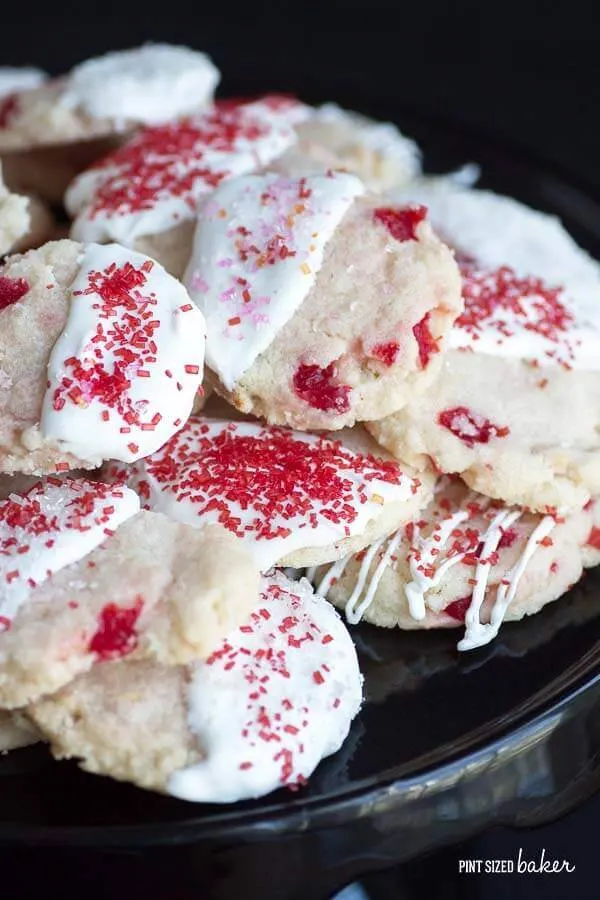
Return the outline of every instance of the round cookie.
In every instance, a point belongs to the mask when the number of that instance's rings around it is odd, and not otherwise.
[[[426,472],[418,480],[379,449],[364,431],[343,432],[335,439],[271,427],[255,422],[232,421],[204,416],[193,418],[157,452],[124,470],[116,464],[108,465],[108,478],[122,479],[139,494],[144,507],[163,513],[176,520],[199,527],[216,521],[245,543],[262,572],[276,565],[305,566],[334,560],[390,533],[415,515],[430,499],[434,478]]]
[[[104,459],[117,458],[129,461],[155,451],[182,425],[191,411],[202,376],[205,325],[201,313],[193,306],[183,286],[152,260],[117,245],[83,245],[67,240],[47,244],[22,256],[12,256],[0,270],[0,472],[46,473],[79,467],[94,468]]]
[[[446,334],[462,307],[459,272],[450,251],[432,232],[422,207],[392,207],[364,194],[364,186],[354,175],[333,172],[294,180],[273,174],[244,176],[227,182],[215,190],[197,225],[192,256],[183,281],[207,320],[207,364],[218,377],[216,389],[241,411],[264,417],[268,422],[302,429],[338,429],[366,419],[377,419],[394,412],[433,381],[441,365]]]
[[[132,50],[118,51],[85,61],[63,77],[48,81],[32,89],[16,88],[0,100],[0,154],[4,157],[8,182],[15,189],[32,191],[53,202],[59,201],[70,180],[79,172],[112,148],[116,136],[129,133],[137,126],[161,122],[197,111],[210,104],[219,78],[218,71],[206,55],[188,48],[163,44],[149,44]]]
[[[268,165],[296,141],[293,123],[296,117],[287,106],[273,105],[268,97],[249,104],[222,104],[197,115],[166,124],[143,129],[130,141],[76,178],[65,195],[65,205],[73,218],[72,237],[86,241],[115,241],[144,252],[163,263],[174,274],[180,277],[188,261],[196,216],[215,187],[224,180]]]
[[[57,480],[51,477],[21,495],[10,495],[0,506],[0,707],[17,708],[55,691],[99,662],[127,657],[177,664],[209,655],[224,635],[247,616],[258,596],[258,576],[255,564],[242,546],[217,524],[194,530],[152,512],[140,511],[137,495],[121,485],[106,485],[82,479]]]
[[[580,579],[584,567],[600,563],[600,504],[591,501],[584,509],[564,517],[531,513],[515,507],[509,507],[470,490],[460,479],[444,477],[439,481],[433,502],[413,521],[390,537],[327,568],[308,570],[307,577],[316,584],[316,592],[329,598],[335,605],[345,609],[347,619],[354,624],[363,619],[379,626],[407,629],[435,628],[465,625],[465,634],[457,649],[468,650],[485,645],[495,638],[503,621],[517,620],[535,613],[570,589]]]
[[[572,239],[555,218],[529,209],[508,198],[435,180],[393,195],[399,199],[411,197],[428,205],[433,226],[457,249],[463,281],[464,310],[448,338],[449,349],[436,382],[393,415],[367,425],[377,440],[401,459],[414,465],[435,465],[440,472],[458,473],[477,491],[536,510],[581,508],[590,497],[600,493],[600,268]]]
[[[278,573],[263,580],[261,599],[246,624],[231,633],[208,659],[184,669],[171,669],[143,663],[108,664],[94,669],[55,696],[34,704],[28,711],[50,741],[56,757],[77,757],[84,769],[193,801],[223,803],[261,796],[280,787],[297,787],[304,784],[321,759],[339,750],[362,700],[362,682],[354,645],[340,618],[329,604],[314,596],[306,581],[294,584]]]
[[[297,141],[274,165],[274,169],[292,178],[338,168],[356,174],[371,191],[382,191],[401,185],[415,177],[420,170],[420,153],[416,144],[402,134],[395,125],[387,122],[378,122],[352,111],[345,110],[333,103],[328,103],[316,108],[310,108],[307,117],[296,125]]]

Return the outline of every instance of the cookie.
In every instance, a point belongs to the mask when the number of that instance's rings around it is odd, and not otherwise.
[[[140,495],[143,506],[198,528],[216,521],[244,542],[262,572],[276,565],[314,565],[338,558],[392,532],[425,505],[432,494],[433,478],[427,473],[417,480],[380,450],[364,431],[340,432],[339,440],[267,426],[257,422],[233,421],[203,417],[194,417],[156,453],[130,466],[126,472],[116,465],[109,465],[108,478],[124,479]]]
[[[38,730],[28,717],[20,711],[8,711],[0,710],[0,753],[5,753],[9,751],[29,746],[43,740]],[[0,89],[1,87],[1,73],[0,75]]]
[[[557,508],[563,511],[581,508],[591,496],[600,495],[600,268],[570,237],[558,220],[529,209],[511,199],[435,181],[399,194],[399,199],[414,198],[427,204],[434,227],[457,249],[463,281],[464,310],[451,332],[441,374],[425,393],[411,399],[399,412],[367,426],[379,442],[400,459],[414,465],[435,465],[440,472],[459,473],[472,488],[506,502],[541,511]]]
[[[371,191],[382,191],[401,185],[417,176],[420,170],[420,152],[415,142],[404,136],[393,123],[375,121],[352,111],[345,110],[333,103],[328,103],[316,108],[310,108],[305,119],[296,125],[297,141],[275,164],[274,169],[293,178],[339,168],[357,175]]]
[[[65,205],[73,218],[72,237],[86,241],[116,241],[147,253],[162,262],[169,271],[180,276],[188,260],[196,215],[214,188],[224,180],[268,165],[296,140],[293,125],[295,114],[266,98],[250,104],[218,106],[200,114],[163,125],[143,129],[129,142],[75,179],[65,196]]]
[[[46,473],[79,467],[94,468],[104,459],[115,458],[131,461],[157,449],[186,421],[202,378],[205,327],[201,313],[193,306],[183,286],[152,260],[117,245],[83,245],[67,240],[47,244],[22,256],[12,256],[0,271],[0,472]]]
[[[0,257],[12,252],[22,252],[33,247],[38,246],[48,240],[52,235],[55,225],[53,216],[44,204],[36,198],[13,193],[5,186],[0,168]]]
[[[289,425],[299,429],[339,429],[366,419],[378,419],[399,408],[434,379],[441,365],[445,336],[462,307],[459,272],[450,251],[432,232],[422,207],[392,207],[366,194],[362,183],[352,174],[332,173],[293,180],[272,174],[244,176],[227,182],[215,190],[197,225],[192,256],[183,281],[207,319],[207,364],[218,377],[216,389],[241,411],[263,417],[271,424]]]
[[[75,479],[58,480],[51,477],[21,495],[12,495],[0,504],[0,707],[18,708],[46,693],[54,692],[97,663],[126,656],[173,664],[207,656],[228,632],[247,616],[258,596],[258,576],[255,564],[240,543],[217,524],[194,530],[154,513],[139,510],[138,497],[126,487]]]
[[[225,803],[264,795],[280,787],[302,786],[322,758],[338,751],[361,704],[362,682],[353,642],[333,607],[314,595],[306,582],[294,584],[278,573],[263,581],[261,600],[245,625],[232,632],[206,661],[184,668],[168,668],[142,663],[108,664],[97,668],[56,695],[36,703],[28,711],[52,744],[52,751],[58,758],[75,757],[86,771],[104,774],[192,801]]]
[[[47,81],[32,90],[17,86],[0,100],[0,154],[4,159],[6,179],[13,189],[34,192],[51,202],[59,202],[69,183],[77,173],[108,152],[136,127],[165,121],[194,112],[211,103],[220,74],[206,55],[187,48],[162,44],[150,44],[132,50],[118,51],[83,62],[63,77]]]
[[[379,626],[410,629],[466,626],[458,650],[470,650],[485,645],[495,638],[503,621],[517,620],[536,612],[568,591],[580,578],[584,567],[600,563],[600,505],[592,500],[585,509],[566,516],[536,514],[500,503],[470,490],[459,478],[441,478],[433,501],[414,521],[385,540],[374,543],[368,550],[344,558],[330,567],[308,570],[307,577],[316,584],[317,593],[328,597],[335,605],[345,609],[347,619],[354,624],[363,619]]]

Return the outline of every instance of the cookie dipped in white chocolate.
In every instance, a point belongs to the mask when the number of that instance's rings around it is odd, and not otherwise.
[[[123,479],[138,492],[145,507],[196,527],[217,521],[246,544],[262,572],[276,564],[305,565],[329,561],[361,547],[399,527],[428,502],[434,481],[428,472],[415,479],[412,472],[386,456],[364,431],[341,432],[338,439],[271,427],[259,423],[194,417],[159,450],[125,470],[116,464],[108,467],[109,478]]]
[[[189,726],[204,750],[205,759],[172,775],[166,784],[168,792],[185,800],[221,803],[262,796],[279,787],[302,785],[322,759],[340,748],[362,701],[362,679],[353,642],[336,611],[326,601],[314,596],[308,582],[293,583],[279,573],[263,580],[260,604],[247,623],[232,633],[206,661],[191,668],[187,694]]]
[[[292,179],[272,174],[247,176],[230,181],[216,190],[197,225],[192,255],[184,279],[191,296],[205,315],[207,322],[207,362],[218,375],[226,389],[231,390],[297,310],[312,288],[323,261],[325,248],[343,217],[356,198],[365,192],[364,184],[357,178],[343,172]]]
[[[202,379],[204,346],[204,321],[201,313],[191,302],[183,286],[154,261],[115,244],[103,246],[92,244],[85,248],[79,260],[79,270],[70,287],[70,304],[67,322],[53,348],[48,365],[48,383],[42,408],[41,433],[45,438],[60,442],[65,451],[83,458],[134,460],[155,451],[187,420]]]

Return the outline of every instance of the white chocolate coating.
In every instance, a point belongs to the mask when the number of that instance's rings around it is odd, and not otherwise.
[[[82,479],[58,479],[50,477],[36,485],[23,495],[12,494],[0,504],[0,621],[2,629],[7,628],[32,589],[61,569],[81,559],[97,547],[124,521],[139,511],[139,499],[133,491],[120,485],[105,485]]]
[[[353,641],[332,605],[314,595],[306,580],[294,584],[279,573],[264,579],[260,604],[248,623],[229,636],[208,660],[192,668],[188,694],[190,730],[196,735],[207,757],[201,762],[172,775],[167,790],[175,796],[192,801],[227,802],[261,796],[279,787],[301,785],[322,759],[336,751],[347,736],[350,724],[361,706],[362,682]]]
[[[63,106],[80,109],[90,117],[114,119],[118,125],[133,122],[155,124],[194,112],[211,102],[214,91],[220,79],[220,73],[207,55],[186,47],[163,44],[147,44],[138,48],[113,52],[86,61],[74,68],[68,76],[66,88],[58,100]]]
[[[192,303],[183,286],[155,261],[116,245],[92,245],[83,252],[78,273],[71,287],[71,306],[66,326],[53,348],[48,367],[48,384],[41,417],[41,430],[44,437],[60,441],[64,449],[83,459],[114,459],[132,461],[155,451],[185,422],[190,413],[203,374],[204,322],[202,315]]]
[[[323,260],[325,248],[341,220],[356,198],[364,193],[364,185],[355,175],[331,173],[327,175],[311,175],[298,180],[270,174],[248,176],[229,181],[215,191],[197,225],[192,255],[184,279],[191,296],[205,315],[207,322],[207,363],[216,372],[227,389],[231,390],[260,354],[264,352],[301,304],[313,286]]]
[[[1,98],[13,93],[33,89],[41,85],[47,79],[47,75],[43,70],[33,67],[12,67],[4,66],[0,68],[0,98]]]

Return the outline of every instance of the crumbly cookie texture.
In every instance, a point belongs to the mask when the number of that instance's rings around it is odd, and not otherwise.
[[[43,203],[34,197],[17,194],[10,191],[4,183],[0,168],[0,256],[13,252],[21,252],[30,248],[38,246],[51,236],[54,226],[54,220],[50,212]]]
[[[0,753],[5,753],[9,751],[25,747],[37,743],[43,739],[39,731],[30,719],[23,712],[18,710],[12,711],[0,710]]]
[[[168,668],[142,663],[108,663],[77,679],[54,697],[42,699],[27,710],[50,741],[56,757],[78,757],[83,768],[193,801],[226,802],[261,796],[281,786],[302,786],[322,758],[338,750],[362,701],[362,682],[354,645],[338,615],[327,601],[315,597],[306,581],[295,585],[279,573],[264,579],[259,603],[244,625],[232,632],[206,661],[183,668]]]
[[[231,390],[217,382],[216,389],[240,410],[265,418],[271,424],[289,425],[299,429],[340,429],[359,421],[379,419],[402,407],[415,393],[420,394],[435,378],[441,365],[447,335],[462,307],[459,272],[451,252],[435,235],[420,210],[384,207],[376,198],[358,198],[350,208],[326,246],[322,265],[309,295]]]
[[[157,448],[183,423],[191,411],[202,376],[204,323],[181,284],[148,258],[115,245],[86,247],[69,240],[53,242],[21,256],[10,257],[0,271],[0,472],[47,473],[80,467],[95,468],[106,458],[138,457]],[[94,346],[94,359],[90,359],[90,348]],[[123,446],[117,453],[115,440]],[[133,325],[147,323],[141,330]]]
[[[30,709],[31,716],[52,744],[52,751],[56,758],[77,758],[85,771],[98,774],[107,774],[116,779],[131,782],[143,788],[163,791],[172,772],[194,765],[203,758],[200,743],[189,727],[186,692],[187,680],[185,668],[160,665],[146,661],[133,662],[109,662],[95,667],[86,675],[77,679],[54,697],[39,700]]]
[[[28,594],[8,629],[0,633],[0,707],[18,708],[62,687],[74,678],[106,660],[124,657],[176,664],[207,656],[224,636],[249,614],[258,597],[258,575],[255,564],[240,543],[217,524],[198,530],[174,522],[161,515],[143,511],[125,522],[102,545],[76,563],[58,571]]]
[[[366,424],[373,436],[396,457],[417,467],[432,465],[442,472],[459,473],[472,488],[497,499],[542,511],[548,508],[574,510],[582,507],[590,497],[600,494],[600,379],[595,372],[534,367],[521,360],[448,350],[440,376],[427,392],[410,400],[403,409],[379,421]]]
[[[296,124],[297,143],[276,162],[274,168],[284,174],[297,177],[330,169],[343,169],[358,175],[371,191],[382,191],[400,186],[417,176],[420,170],[420,154],[416,144],[402,134],[395,125],[385,122],[377,122],[356,112],[344,110],[332,102],[319,107],[308,109],[306,118]]]
[[[104,470],[107,481],[123,481],[139,494],[143,506],[199,528],[209,522],[219,522],[246,545],[263,572],[275,565],[304,566],[335,560],[385,536],[413,517],[431,498],[435,477],[428,471],[417,477],[412,469],[399,465],[360,427],[323,437],[266,426],[261,422],[202,417],[194,417],[158,452],[127,467],[108,463]]]
[[[597,564],[600,559],[600,506],[597,501],[567,516],[544,516],[501,504],[471,490],[458,479],[442,478],[432,503],[410,524],[387,540],[334,566],[310,571],[310,576],[318,588],[355,623],[362,619],[380,626],[414,629],[466,626],[466,634],[458,649],[471,649],[493,640],[503,620],[517,620],[535,613],[568,591],[580,578],[585,567]]]

